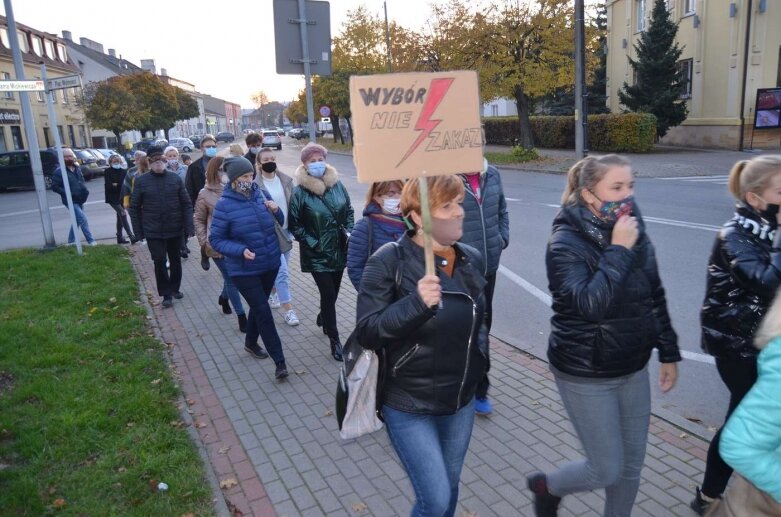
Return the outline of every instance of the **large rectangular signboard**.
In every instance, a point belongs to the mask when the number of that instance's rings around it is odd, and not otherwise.
[[[755,129],[769,129],[781,127],[781,88],[766,88],[757,90],[757,95],[754,126]]]

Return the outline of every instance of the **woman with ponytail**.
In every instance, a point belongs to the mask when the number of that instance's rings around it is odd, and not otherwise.
[[[680,354],[668,312],[653,247],[644,229],[643,221],[633,197],[634,180],[629,161],[615,154],[582,159],[570,169],[560,211],[555,217],[546,255],[546,265],[553,310],[548,358],[565,408],[585,451],[586,459],[566,464],[554,472],[531,474],[527,480],[537,516],[556,516],[561,497],[577,492],[605,489],[605,507],[603,515],[607,517],[629,517],[638,491],[645,453],[650,417],[650,383],[647,363],[655,347],[660,363],[659,388],[666,393],[675,385]]]
[[[701,313],[703,351],[715,357],[717,371],[730,392],[726,421],[757,379],[757,350],[752,344],[754,333],[781,283],[781,232],[777,231],[781,216],[778,209],[781,202],[781,155],[768,155],[738,162],[730,172],[729,189],[737,201],[735,215],[723,227],[716,239],[708,265],[706,293]],[[720,498],[726,487],[733,470],[722,458],[719,451],[721,429],[710,443],[702,488],[697,488],[691,507],[702,516],[714,500]]]

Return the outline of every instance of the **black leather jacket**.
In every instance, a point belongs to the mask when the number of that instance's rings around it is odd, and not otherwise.
[[[364,270],[357,305],[357,338],[363,347],[376,350],[381,354],[382,403],[398,410],[412,413],[438,415],[453,414],[473,399],[477,385],[485,373],[488,337],[484,319],[484,284],[482,259],[476,249],[456,243],[456,263],[452,279],[439,272],[444,299],[440,309],[427,308],[417,292],[417,282],[425,273],[423,249],[405,235],[398,242],[402,257],[400,290],[396,291],[396,274],[398,261],[394,242],[383,245],[368,261]]]
[[[611,244],[612,225],[602,221],[582,205],[564,206],[555,218],[546,254],[546,264],[550,290],[553,301],[548,357],[552,366],[567,374],[584,377],[612,378],[632,374],[647,365],[653,347],[658,348],[660,361],[664,363],[680,361],[677,337],[671,325],[652,244],[645,233],[642,218],[636,209],[633,214],[638,219],[640,235],[632,250]]]
[[[702,333],[702,347],[705,352],[720,358],[755,357],[759,351],[751,344],[754,332],[781,284],[781,235],[775,222],[765,222],[754,209],[747,205],[739,204],[733,218],[723,226],[714,244],[708,267],[706,293],[701,313]]]

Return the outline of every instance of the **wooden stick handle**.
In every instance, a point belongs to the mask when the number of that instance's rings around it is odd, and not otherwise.
[[[431,227],[431,214],[429,200],[427,179],[425,175],[418,178],[421,202],[421,213],[424,244],[425,268],[426,275],[436,275],[435,268],[433,246]]]

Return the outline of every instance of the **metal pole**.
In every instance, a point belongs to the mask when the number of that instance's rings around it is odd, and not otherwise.
[[[48,117],[49,115],[50,125],[53,129],[55,147],[57,151],[59,165],[64,187],[71,225],[74,233],[75,242],[78,255],[82,255],[82,249],[80,239],[78,233],[78,227],[75,214],[66,166],[65,166],[62,148],[62,144],[57,126],[57,119],[53,104],[53,97],[56,93],[56,90],[49,90],[45,63],[41,63],[41,76],[46,86]]]
[[[385,24],[386,45],[388,65],[388,72],[392,74],[392,58],[390,42],[389,26],[388,22],[387,5],[387,0],[384,4]]]
[[[19,96],[25,132],[28,144],[28,148],[33,176],[45,241],[44,249],[52,249],[56,246],[49,207],[47,198],[36,128],[27,92],[18,91]],[[11,0],[4,0],[7,24],[13,58],[16,80],[25,80],[24,65],[17,37],[17,30]]]
[[[305,3],[305,0],[298,0],[299,23],[302,47],[302,59],[304,67],[305,84],[307,103],[307,108],[308,124],[310,136],[310,142],[316,142],[316,134],[314,117],[313,96],[311,82],[311,75],[308,42],[308,34]]]
[[[575,146],[576,158],[580,159],[586,156],[586,151],[585,132],[587,121],[587,111],[585,103],[585,81],[584,28],[584,0],[575,0],[575,63],[576,67],[575,72]]]

